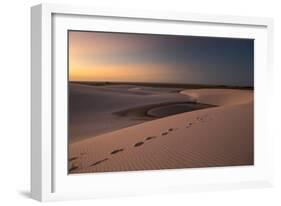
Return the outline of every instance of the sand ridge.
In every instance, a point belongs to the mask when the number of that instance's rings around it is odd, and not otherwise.
[[[218,106],[231,105],[242,104],[250,102],[254,101],[253,100],[253,91],[251,90],[247,90],[227,89],[202,89],[198,90],[184,90],[179,93],[189,96],[193,101],[202,102],[209,104],[220,105]]]

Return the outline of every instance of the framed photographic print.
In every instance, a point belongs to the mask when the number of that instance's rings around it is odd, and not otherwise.
[[[137,194],[162,193],[272,186],[272,139],[267,127],[267,114],[272,64],[272,20],[267,18],[203,15],[167,12],[128,11],[90,8],[48,4],[34,6],[31,11],[32,65],[32,112],[31,193],[33,198],[41,201],[88,198]]]

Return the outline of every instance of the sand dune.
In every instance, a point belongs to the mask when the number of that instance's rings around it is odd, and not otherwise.
[[[253,91],[245,90],[215,89],[198,89],[194,90],[186,90],[175,96],[175,93],[169,92],[164,95],[159,95],[159,91],[145,95],[141,95],[140,101],[144,102],[143,96],[156,96],[161,99],[155,98],[154,103],[163,101],[164,96],[178,97],[180,101],[196,101],[201,103],[218,105],[216,107],[208,108],[174,115],[159,119],[154,120],[131,126],[76,142],[69,144],[69,173],[97,172],[122,171],[163,169],[176,168],[186,168],[216,166],[247,165],[252,165],[254,161],[253,156]],[[97,88],[94,95],[106,95]],[[117,106],[121,101],[119,93],[115,98]],[[81,88],[77,87],[77,95],[83,96]],[[87,92],[92,93],[93,89],[83,89],[87,96]],[[137,90],[132,86],[127,90]],[[119,88],[111,88],[111,92],[118,89]],[[137,94],[123,94],[128,96]],[[133,104],[128,98],[129,104]],[[88,101],[82,104],[90,104]],[[135,96],[134,97],[132,101],[136,101]]]
[[[219,106],[228,105],[232,105],[248,103],[253,101],[253,92],[254,91],[250,90],[220,89],[211,89],[211,93],[209,89],[200,89],[200,91],[198,90],[186,90],[179,92],[182,94],[188,95],[190,98],[199,102],[203,102],[208,104],[221,105]]]

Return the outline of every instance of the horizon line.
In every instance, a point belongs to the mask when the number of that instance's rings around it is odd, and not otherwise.
[[[249,85],[235,85],[219,84],[215,84],[197,83],[182,83],[164,82],[142,82],[124,81],[102,81],[84,80],[68,80],[68,82],[79,83],[104,83],[111,84],[109,83],[115,84],[113,83],[118,84],[118,83],[121,84],[156,84],[161,85],[159,84],[176,85],[185,85],[210,86],[230,87],[241,87],[254,88],[254,84],[253,86]]]

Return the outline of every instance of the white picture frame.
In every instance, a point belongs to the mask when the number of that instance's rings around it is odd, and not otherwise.
[[[44,201],[78,199],[127,195],[197,191],[259,187],[268,187],[273,185],[273,162],[272,158],[273,138],[266,125],[268,121],[267,116],[268,102],[271,97],[269,91],[271,86],[273,58],[273,20],[268,18],[244,17],[167,12],[138,11],[118,10],[65,5],[47,4],[41,4],[31,8],[31,78],[32,82],[31,89],[32,98],[31,103],[32,112],[31,117],[32,128],[31,133],[31,197],[37,200]],[[143,33],[168,33],[176,34],[181,32],[195,35],[227,37],[245,37],[258,39],[255,49],[255,165],[251,167],[239,167],[192,169],[161,171],[149,171],[80,175],[67,176],[66,138],[65,115],[66,83],[66,39],[65,32],[69,29],[130,32],[131,31]],[[156,28],[152,26],[156,22],[163,25]],[[187,26],[193,26],[192,32],[186,30]],[[167,26],[174,27],[168,31]],[[118,26],[115,21],[122,22]]]

